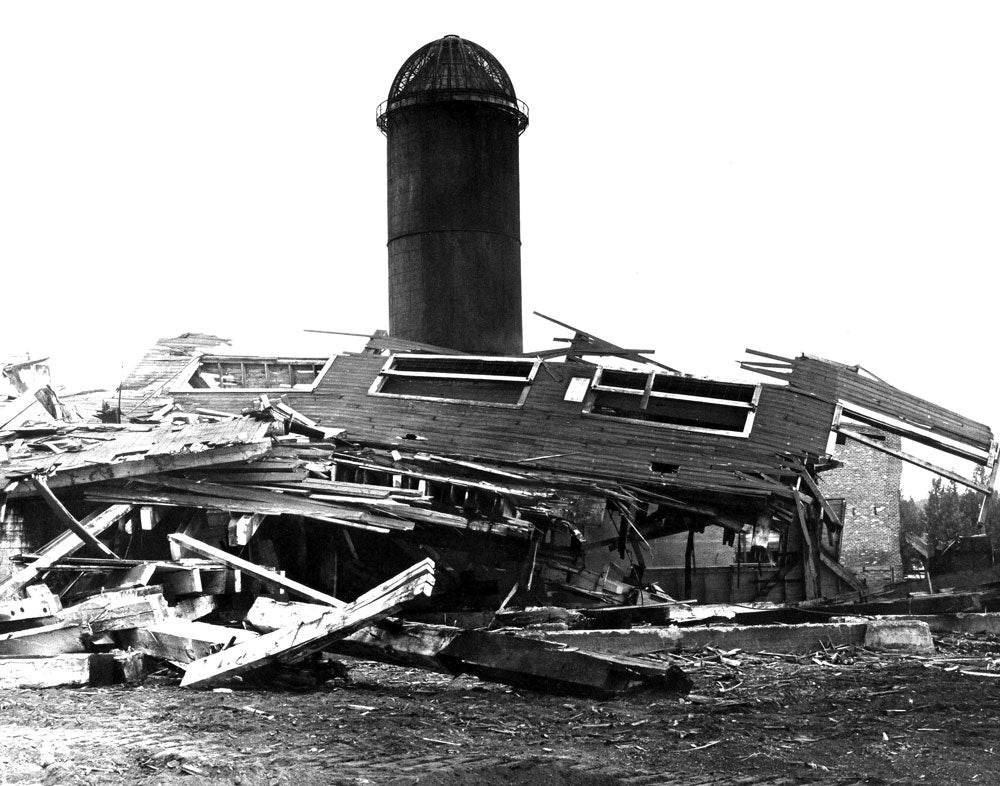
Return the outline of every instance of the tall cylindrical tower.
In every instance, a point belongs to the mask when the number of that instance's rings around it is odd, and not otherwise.
[[[518,137],[528,124],[527,107],[517,99],[511,80],[495,57],[478,45],[451,34],[422,47],[407,59],[392,83],[387,101],[379,106],[377,124],[387,137],[388,203],[388,248],[390,335],[478,354],[516,354],[522,352]]]

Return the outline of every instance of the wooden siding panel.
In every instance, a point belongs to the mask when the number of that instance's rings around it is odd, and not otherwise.
[[[852,368],[814,358],[803,357],[795,360],[794,385],[834,400],[840,399],[896,417],[944,436],[974,445],[987,451],[994,436],[989,427],[880,381],[862,375]]]

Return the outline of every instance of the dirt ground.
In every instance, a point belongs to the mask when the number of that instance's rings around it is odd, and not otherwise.
[[[492,684],[371,663],[351,662],[351,684],[338,681],[307,690],[239,688],[229,691],[183,691],[172,674],[154,674],[140,687],[0,691],[0,784],[242,784],[246,786],[289,784],[481,784],[581,784],[585,786],[669,784],[1000,784],[1000,670],[1000,642],[954,638],[939,642],[939,655],[932,658],[844,650],[803,657],[708,651],[678,660],[696,684],[690,697],[645,694],[607,702],[540,695]]]

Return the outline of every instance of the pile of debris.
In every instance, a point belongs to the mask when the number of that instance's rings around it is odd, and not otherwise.
[[[508,498],[543,516],[554,495],[506,476],[507,485],[436,474],[451,461],[421,453],[404,456],[345,444],[288,407],[262,399],[252,415],[156,413],[157,423],[120,425],[58,422],[5,425],[9,441],[0,482],[6,493],[4,521],[28,520],[64,527],[49,544],[16,558],[18,566],[0,585],[0,685],[49,685],[137,679],[142,672],[136,654],[163,661],[183,671],[182,686],[201,687],[266,672],[274,664],[290,667],[336,652],[561,692],[604,696],[644,688],[687,689],[687,682],[678,668],[653,662],[582,652],[564,645],[496,633],[382,619],[427,600],[435,584],[435,561],[427,557],[356,595],[350,604],[337,598],[337,586],[372,583],[371,560],[359,560],[351,535],[442,531],[531,542],[535,530],[529,519],[516,517],[502,505]],[[331,568],[329,593],[285,576],[283,571],[239,557],[231,549],[274,556],[283,530],[278,516],[315,523],[319,538],[337,533],[355,556],[355,564]],[[442,482],[465,516],[438,511],[426,484]],[[305,599],[308,603],[282,603],[268,593]],[[70,508],[93,508],[79,519]],[[388,554],[379,568],[394,563]],[[298,430],[308,436],[286,438]]]
[[[445,626],[408,623],[388,617],[417,599],[429,596],[434,586],[434,562],[427,558],[347,604],[183,534],[173,534],[171,542],[210,558],[139,562],[127,571],[129,579],[65,607],[44,583],[27,585],[27,598],[0,602],[0,655],[0,687],[35,687],[141,681],[144,672],[142,656],[167,663],[183,672],[181,687],[212,687],[238,678],[270,675],[269,666],[292,667],[318,659],[329,669],[329,652],[410,665],[453,674],[469,673],[487,679],[553,692],[603,697],[648,688],[687,692],[691,685],[677,666],[581,651],[565,645],[493,632],[471,631]],[[241,619],[224,625],[196,621],[217,610],[220,595],[239,583],[244,574],[264,584],[317,602],[289,603],[259,596]],[[84,542],[69,531],[48,546],[0,588],[5,596],[53,565],[56,554],[70,555]],[[127,506],[115,506],[99,519],[105,523],[130,514]],[[141,584],[146,575],[169,579],[160,585]],[[83,572],[83,561],[74,564]]]

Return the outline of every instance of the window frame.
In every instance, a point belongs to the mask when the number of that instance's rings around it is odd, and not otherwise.
[[[592,380],[584,405],[583,414],[588,417],[618,422],[625,422],[682,431],[740,438],[750,438],[763,385],[759,383],[734,382],[689,376],[654,370],[647,372],[602,367],[597,369]],[[592,412],[600,393],[637,396],[639,403],[638,410],[645,412],[650,399],[666,399],[692,402],[749,410],[742,431],[667,423],[641,418]],[[688,394],[672,393],[652,390],[657,376],[679,379],[753,388],[753,394],[749,402]],[[637,388],[627,388],[619,386],[601,384],[605,372],[646,375],[645,385],[642,391]]]
[[[523,407],[542,361],[538,358],[470,355],[446,355],[415,353],[391,353],[368,390],[368,395],[389,398],[463,404],[468,405],[514,409]],[[443,396],[433,396],[386,392],[382,390],[388,379],[408,378],[477,381],[490,381],[523,386],[516,403],[495,402]],[[400,357],[405,360],[450,361],[479,361],[495,363],[531,364],[531,368],[527,375],[500,375],[457,373],[430,371],[397,370],[392,367]]]
[[[300,357],[237,355],[221,355],[212,353],[197,356],[183,373],[183,382],[178,386],[172,388],[172,393],[190,393],[215,395],[247,392],[252,393],[308,393],[314,391],[331,368],[336,356],[331,356],[325,359],[320,357]],[[321,368],[308,386],[294,386],[284,387],[276,386],[254,387],[230,386],[232,387],[199,388],[191,386],[190,380],[206,363],[211,364],[241,363],[258,365],[270,363],[289,366],[308,363]]]

